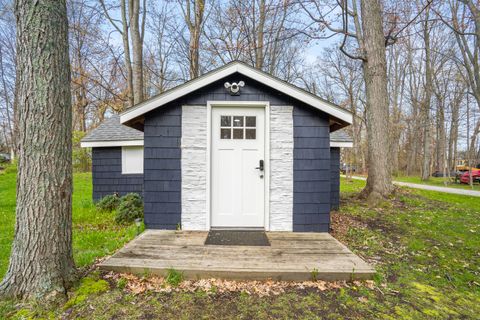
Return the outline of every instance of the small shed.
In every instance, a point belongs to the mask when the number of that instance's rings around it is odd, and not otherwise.
[[[260,229],[271,231],[328,232],[330,223],[330,210],[339,207],[339,182],[340,148],[351,147],[351,139],[340,129],[352,123],[352,113],[295,86],[240,62],[233,62],[167,91],[106,120],[82,140],[82,147],[92,147],[93,198],[97,200],[108,194],[136,192],[143,196],[146,228],[153,229],[211,230],[215,228]]]

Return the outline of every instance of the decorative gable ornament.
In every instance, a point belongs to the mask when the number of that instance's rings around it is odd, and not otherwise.
[[[231,95],[240,95],[240,88],[245,86],[243,85],[245,85],[244,81],[240,81],[237,83],[235,82],[231,84],[229,82],[225,82],[224,87],[229,91]]]

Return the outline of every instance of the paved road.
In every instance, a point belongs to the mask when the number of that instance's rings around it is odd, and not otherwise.
[[[480,197],[480,191],[461,189],[445,187],[434,186],[412,183],[396,181],[393,181],[394,184],[400,186],[419,189],[434,191],[447,193],[454,194],[466,195],[471,196]],[[366,180],[366,177],[352,176],[353,179],[362,180]],[[346,177],[344,176],[342,175],[342,177]]]

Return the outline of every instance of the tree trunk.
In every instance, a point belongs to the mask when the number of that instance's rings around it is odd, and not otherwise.
[[[192,19],[192,15],[190,3],[190,0],[187,0],[187,5],[185,17],[189,30],[190,35],[189,46],[189,62],[190,64],[189,69],[190,79],[198,78],[200,69],[199,66],[200,39],[202,31],[205,6],[205,0],[194,0],[193,15],[193,22]]]
[[[8,271],[0,285],[0,295],[10,297],[40,297],[52,299],[65,294],[74,274],[74,264],[72,254],[72,205],[71,122],[72,118],[70,84],[70,68],[68,50],[68,36],[66,8],[65,1],[53,0],[16,0],[15,13],[17,21],[17,73],[18,85],[19,153],[15,234]]]
[[[259,3],[259,21],[257,33],[257,44],[255,50],[256,57],[255,58],[255,67],[260,70],[264,69],[263,68],[264,60],[264,33],[266,14],[266,7],[265,0],[260,0]]]
[[[451,107],[451,119],[449,132],[448,155],[448,170],[455,170],[456,153],[457,149],[456,149],[458,138],[459,111],[460,105],[462,101],[461,95],[456,94]]]
[[[429,16],[428,14],[429,10],[427,7],[424,28],[425,59],[425,95],[422,108],[423,112],[423,128],[424,134],[423,139],[423,153],[422,174],[421,179],[424,181],[429,179],[430,175],[430,164],[431,159],[430,151],[431,153],[430,142],[430,111],[431,97],[433,89],[432,66],[431,60],[430,39],[430,32],[428,22]]]
[[[122,29],[122,39],[124,50],[124,57],[125,65],[127,72],[127,95],[129,102],[129,106],[134,106],[134,96],[133,77],[133,73],[130,55],[129,34],[129,28],[128,24],[127,15],[126,0],[122,0],[120,5],[121,9]]]
[[[12,106],[10,101],[10,97],[7,85],[4,66],[3,59],[3,55],[2,48],[0,45],[0,77],[3,90],[4,94],[3,101],[4,99],[5,107],[6,125],[8,128],[8,130],[5,130],[5,141],[10,150],[11,158],[13,160],[16,154],[15,149],[14,120],[10,113],[11,108]],[[13,107],[12,110],[13,112]]]
[[[383,31],[383,27],[381,5],[379,0],[363,0],[361,4],[363,40],[366,59],[363,63],[367,105],[366,112],[367,121],[368,155],[368,172],[367,184],[362,194],[368,197],[369,202],[374,203],[387,196],[393,191],[393,187],[389,168],[388,127],[389,122],[387,80],[385,42]]]
[[[133,75],[133,89],[134,105],[144,101],[143,66],[143,42],[139,24],[140,8],[140,0],[129,0],[129,13],[131,33],[132,44],[133,58],[133,65],[132,69]]]
[[[437,112],[437,126],[436,130],[437,132],[436,155],[436,170],[440,172],[444,170],[445,166],[444,159],[445,161],[446,143],[446,135],[444,126],[445,122],[444,105],[443,99],[440,95],[437,99],[438,103],[437,104],[438,107]],[[444,176],[446,173],[444,171]]]

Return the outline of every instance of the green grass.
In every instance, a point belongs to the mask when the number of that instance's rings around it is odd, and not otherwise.
[[[412,183],[443,187],[459,188],[460,189],[476,190],[480,191],[480,185],[474,184],[473,189],[470,185],[466,184],[455,183],[454,180],[448,182],[448,178],[438,177],[431,177],[426,181],[422,181],[419,176],[399,176],[392,178],[396,181]],[[444,182],[447,181],[447,184]]]
[[[344,205],[339,214],[358,220],[365,224],[365,228],[351,228],[344,240],[353,251],[367,258],[374,257],[381,262],[377,265],[378,277],[387,283],[387,290],[398,293],[386,297],[381,308],[394,310],[399,318],[415,319],[475,317],[480,311],[480,255],[478,249],[480,245],[480,211],[478,207],[478,198],[437,192],[404,188],[400,188],[394,197],[376,208],[368,208],[362,201],[355,198],[355,194],[365,185],[364,181],[347,181],[342,178],[342,185]]]
[[[342,203],[340,211],[332,214],[334,234],[353,251],[375,265],[377,272],[373,290],[361,285],[351,284],[347,287],[322,291],[292,289],[282,294],[263,297],[242,292],[228,293],[218,293],[214,290],[209,291],[160,293],[151,291],[135,294],[126,290],[126,282],[108,282],[109,288],[99,274],[91,274],[74,288],[66,305],[52,310],[46,310],[33,304],[16,305],[12,302],[0,303],[0,318],[25,319],[43,317],[70,319],[82,318],[97,319],[153,319],[161,315],[162,319],[389,319],[474,319],[480,314],[480,212],[477,198],[426,191],[401,188],[387,201],[373,208],[357,197],[365,182],[356,180],[348,181],[341,179]],[[78,264],[89,265],[97,257],[109,252],[134,235],[134,228],[124,229],[112,225],[112,217],[98,217],[90,202],[90,176],[86,175],[75,175],[75,258]],[[0,196],[14,196],[15,181],[6,183],[0,174]],[[1,209],[8,223],[13,224],[13,202],[8,200],[10,210]],[[1,240],[9,247],[13,227],[6,228],[4,222],[0,227],[10,233],[10,240]],[[97,237],[90,234],[104,234]]]
[[[110,254],[130,240],[136,235],[136,225],[127,226],[114,224],[115,212],[99,212],[95,207],[92,201],[92,194],[91,173],[75,173],[74,178],[73,207],[73,246],[75,262],[78,267],[85,267],[90,265],[98,258]],[[8,170],[0,175],[0,279],[4,274],[8,267],[8,260],[10,255],[12,239],[14,235],[15,213],[15,198],[16,176],[15,172],[11,170]]]

